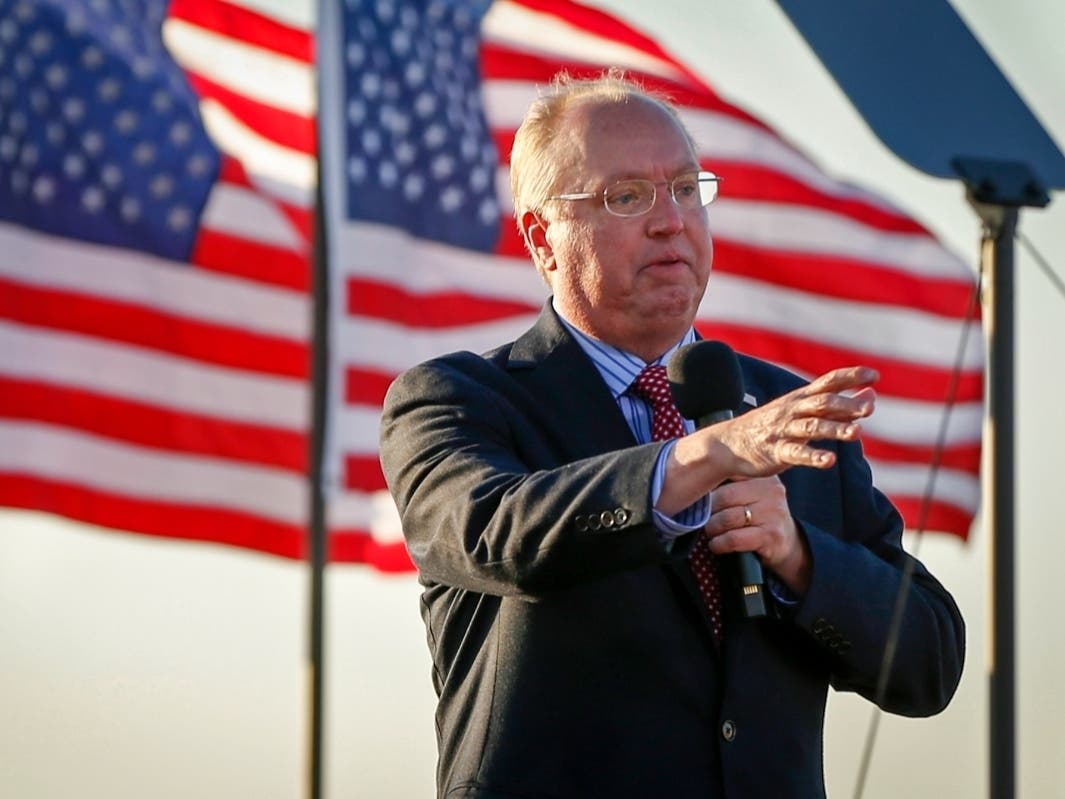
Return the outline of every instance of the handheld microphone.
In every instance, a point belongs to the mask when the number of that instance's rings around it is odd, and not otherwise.
[[[682,416],[693,420],[699,429],[733,418],[735,409],[741,404],[744,394],[742,373],[734,351],[726,343],[715,341],[697,341],[677,349],[666,368],[674,402]],[[742,593],[742,604],[746,618],[764,617],[766,613],[764,578],[761,562],[753,552],[738,552],[735,557]]]

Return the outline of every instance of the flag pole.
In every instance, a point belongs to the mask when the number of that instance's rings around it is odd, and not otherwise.
[[[325,567],[328,555],[323,486],[323,474],[328,377],[328,309],[329,299],[324,201],[320,158],[318,159],[315,197],[313,253],[312,258],[312,294],[313,316],[311,382],[311,435],[310,440],[308,554],[310,565],[308,681],[307,775],[307,799],[322,799],[324,689],[324,619]]]

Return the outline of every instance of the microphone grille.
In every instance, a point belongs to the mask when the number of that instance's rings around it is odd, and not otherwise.
[[[719,341],[697,341],[679,348],[674,354],[667,365],[667,374],[675,404],[683,417],[693,419],[726,410],[736,410],[741,404],[744,394],[744,383],[738,359],[731,346]]]

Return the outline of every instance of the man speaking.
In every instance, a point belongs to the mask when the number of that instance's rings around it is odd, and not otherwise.
[[[381,460],[424,591],[422,604],[438,701],[438,797],[556,799],[823,797],[822,726],[828,685],[875,699],[893,608],[908,563],[914,576],[897,633],[897,654],[879,703],[886,711],[915,716],[940,712],[956,690],[964,658],[964,624],[949,593],[901,548],[902,519],[873,483],[860,446],[861,420],[874,411],[876,372],[861,366],[837,369],[808,383],[764,361],[738,356],[744,404],[710,425],[684,419],[674,404],[666,369],[676,350],[698,340],[692,325],[709,276],[712,250],[707,207],[716,194],[719,178],[701,168],[690,136],[668,103],[613,73],[586,82],[562,78],[532,105],[515,139],[510,166],[516,218],[532,259],[552,293],[536,324],[518,339],[484,355],[456,352],[401,374],[387,394],[382,421]],[[762,569],[766,584],[764,613],[746,613],[735,562],[740,551]],[[725,376],[697,374],[711,384]]]

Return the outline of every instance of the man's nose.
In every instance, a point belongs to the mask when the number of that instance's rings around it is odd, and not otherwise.
[[[647,215],[648,219],[648,229],[653,235],[674,234],[682,230],[684,226],[684,212],[674,200],[668,187],[663,187],[657,191],[654,203]]]

